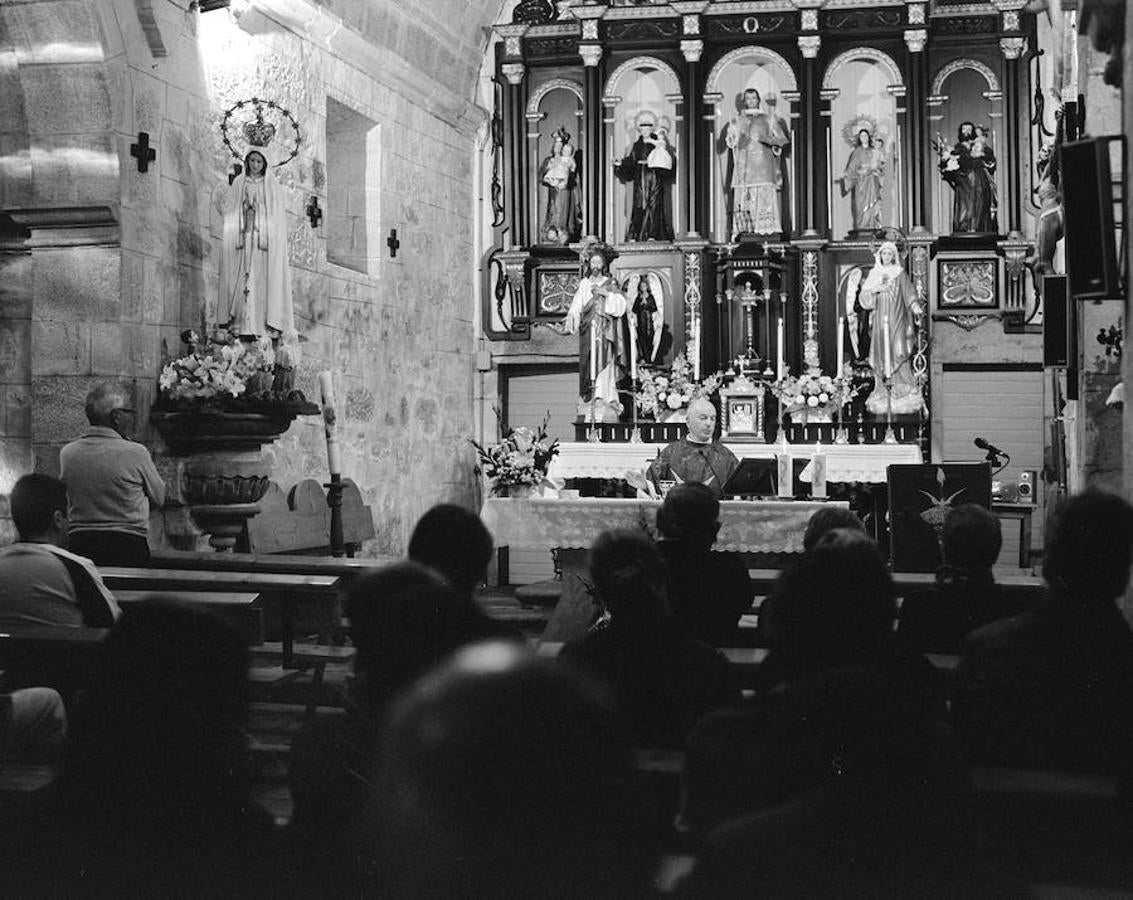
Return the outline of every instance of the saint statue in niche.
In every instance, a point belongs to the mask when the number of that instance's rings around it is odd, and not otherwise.
[[[725,143],[731,152],[731,175],[729,191],[731,198],[731,236],[734,241],[742,233],[757,235],[777,234],[782,231],[780,195],[784,182],[782,166],[783,150],[789,143],[787,128],[781,119],[760,109],[762,100],[758,90],[749,87],[742,94],[737,116],[730,121],[725,132]]]
[[[242,173],[233,180],[226,197],[220,270],[217,324],[233,333],[243,336],[267,336],[291,343],[296,336],[289,269],[286,212],[282,190],[271,174],[265,153],[254,149],[246,155]]]
[[[878,415],[886,414],[888,406],[888,396],[883,383],[883,376],[889,375],[892,387],[892,410],[894,414],[917,413],[923,408],[923,400],[913,377],[912,360],[916,345],[916,332],[923,310],[911,280],[901,264],[898,249],[893,241],[884,241],[875,254],[875,262],[863,279],[859,269],[850,275],[845,296],[848,328],[853,359],[868,362],[875,375],[874,389],[866,400],[866,410]]]
[[[853,148],[848,158],[842,179],[842,194],[851,196],[852,232],[872,232],[882,226],[882,191],[886,164],[885,155],[885,138],[868,127],[861,127],[856,132]]]
[[[996,158],[988,140],[989,134],[987,128],[975,126],[972,122],[964,122],[959,126],[957,143],[952,147],[947,147],[939,134],[933,144],[939,156],[938,166],[943,178],[953,189],[952,233],[998,233],[996,189],[995,182]]]
[[[631,305],[633,339],[636,343],[636,356],[639,363],[646,365],[656,365],[661,363],[666,350],[664,338],[672,338],[664,330],[664,295],[660,277],[654,272],[635,273],[627,280],[625,294]]]
[[[570,135],[563,127],[553,133],[552,149],[540,165],[539,174],[540,182],[546,189],[546,210],[540,232],[540,237],[545,243],[562,245],[579,240],[581,235],[581,194],[578,176],[577,154]]]
[[[625,155],[614,167],[616,177],[622,182],[632,185],[632,201],[630,221],[626,234],[626,241],[671,241],[674,235],[672,226],[670,188],[675,176],[675,150],[669,139],[669,122],[663,117],[659,120],[652,112],[642,111],[635,119],[638,136]]]
[[[609,272],[610,265],[617,255],[613,249],[604,243],[595,243],[586,248],[583,269],[584,273],[560,329],[562,333],[579,335],[579,398],[578,411],[584,418],[604,422],[617,421],[623,409],[617,385],[631,372],[633,354],[626,333],[627,298]]]

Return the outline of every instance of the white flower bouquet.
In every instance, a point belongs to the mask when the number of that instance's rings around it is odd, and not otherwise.
[[[787,376],[771,386],[772,393],[779,401],[785,412],[793,412],[807,409],[832,414],[850,402],[859,390],[853,384],[851,380],[843,377],[832,377],[818,373],[807,373],[799,376]]]
[[[723,373],[716,372],[699,382],[693,381],[691,365],[683,354],[678,354],[669,369],[652,371],[642,366],[641,388],[633,394],[639,416],[659,420],[664,416],[686,409],[694,398],[711,396],[720,388]]]
[[[478,453],[479,470],[492,481],[492,495],[506,494],[506,488],[517,485],[535,487],[548,482],[547,475],[550,464],[559,451],[559,439],[548,440],[547,430],[549,412],[537,430],[524,426],[504,429],[501,443],[485,446],[474,440],[469,440]]]

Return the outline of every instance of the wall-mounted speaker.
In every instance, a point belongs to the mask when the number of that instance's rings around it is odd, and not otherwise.
[[[1063,204],[1069,296],[1078,299],[1120,298],[1121,290],[1117,262],[1114,220],[1114,190],[1110,162],[1110,145],[1116,138],[1099,138],[1063,144],[1061,154],[1061,188]]]
[[[1017,496],[1018,502],[1034,504],[1036,501],[1037,477],[1037,471],[1033,470],[1025,470],[1020,473],[1017,492]]]
[[[1043,367],[1063,367],[1074,366],[1077,358],[1077,334],[1076,305],[1068,296],[1066,275],[1045,275],[1042,282],[1043,306]]]

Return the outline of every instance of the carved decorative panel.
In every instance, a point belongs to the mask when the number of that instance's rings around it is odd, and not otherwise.
[[[998,309],[999,301],[997,287],[997,260],[941,260],[939,264],[939,293],[938,308],[942,310],[969,309]]]
[[[580,276],[577,271],[560,272],[556,271],[540,271],[538,282],[538,312],[539,316],[548,315],[562,315],[567,312],[574,294],[578,287]]]

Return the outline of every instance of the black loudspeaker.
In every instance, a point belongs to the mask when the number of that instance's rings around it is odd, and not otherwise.
[[[1074,365],[1076,358],[1076,336],[1077,332],[1076,305],[1067,295],[1067,275],[1045,275],[1042,284],[1043,312],[1043,367],[1066,367]]]
[[[1117,262],[1114,220],[1114,193],[1110,162],[1110,146],[1112,137],[1065,143],[1061,152],[1061,180],[1066,248],[1066,264],[1069,282],[1069,296],[1076,299],[1094,299],[1117,298],[1121,296]]]

